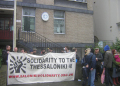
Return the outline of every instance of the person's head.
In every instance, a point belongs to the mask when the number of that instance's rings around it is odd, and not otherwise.
[[[27,50],[23,51],[26,53],[27,53]]]
[[[14,49],[14,52],[17,52],[18,50],[18,48],[16,46]]]
[[[22,53],[24,53],[24,49],[22,47],[21,52]]]
[[[6,48],[7,51],[10,51],[11,48],[10,45],[7,45]]]
[[[99,48],[95,48],[95,53],[98,54],[99,52]]]
[[[33,49],[29,50],[30,54],[33,54],[33,50],[31,50]]]
[[[36,53],[37,51],[37,49],[35,48],[33,48],[33,53]]]
[[[53,49],[51,48],[49,48],[49,52],[53,52]]]
[[[65,46],[65,51],[69,50],[69,47],[67,46]]]
[[[86,54],[84,55],[88,55],[91,51],[91,49],[89,48],[86,49]]]
[[[104,48],[104,51],[106,51],[110,50],[110,48],[107,44]]]
[[[42,54],[45,54],[45,49],[43,47],[42,51]]]
[[[117,50],[113,49],[112,52],[113,55],[117,53]]]
[[[86,48],[85,50],[85,54],[87,52]]]
[[[74,47],[72,50],[73,52],[77,52],[77,48]]]

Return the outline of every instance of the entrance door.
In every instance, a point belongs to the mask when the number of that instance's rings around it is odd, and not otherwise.
[[[0,39],[8,39],[6,40],[11,39],[13,38],[13,33],[12,29],[13,23],[13,18],[0,18]]]

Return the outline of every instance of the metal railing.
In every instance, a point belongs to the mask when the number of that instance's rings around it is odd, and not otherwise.
[[[56,52],[60,50],[62,48],[61,45],[58,44],[52,41],[44,36],[43,36],[40,34],[36,32],[28,31],[23,32],[21,31],[21,27],[17,27],[17,34],[18,38],[17,36],[19,42],[20,41],[21,41],[27,44],[25,45],[28,46],[30,48],[36,47],[41,48],[45,48],[46,49],[51,47],[55,49]]]

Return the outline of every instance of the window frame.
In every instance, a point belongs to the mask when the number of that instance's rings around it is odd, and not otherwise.
[[[60,35],[63,35],[66,34],[66,26],[65,26],[66,24],[65,24],[65,11],[63,11],[64,12],[64,18],[57,18],[54,16],[54,21],[55,19],[64,20],[64,29],[65,29],[65,32],[64,33],[57,33],[54,31],[54,34],[60,34]],[[61,10],[54,10],[54,13],[55,13],[55,11],[61,11]],[[55,30],[55,29],[54,29]]]
[[[26,8],[32,8],[30,7],[22,7],[22,19],[21,28],[21,32],[29,32],[27,31],[23,31],[23,17],[25,16],[30,17],[34,17],[35,19],[35,24],[36,24],[36,9],[34,7],[35,11],[35,16],[29,15],[23,15],[23,9]],[[34,31],[28,31],[33,33],[37,32],[36,31],[35,27],[36,29],[36,25],[35,25],[34,26]]]

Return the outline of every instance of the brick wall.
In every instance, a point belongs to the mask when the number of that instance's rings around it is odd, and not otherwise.
[[[94,34],[93,19],[93,15],[91,14],[78,13],[72,12],[65,12],[65,29],[66,33],[64,34],[54,34],[54,10],[44,9],[36,8],[35,26],[35,31],[51,40],[55,42],[69,42],[67,43],[71,42],[86,43],[94,43]],[[54,0],[36,0],[37,5],[38,4],[41,4],[54,5]],[[22,21],[22,7],[17,7],[17,19]],[[49,15],[49,20],[46,22],[44,22],[41,18],[41,16],[43,12],[47,12]],[[87,3],[88,1],[88,6],[89,10],[92,10],[93,9],[91,4],[93,0],[88,0]],[[17,23],[17,26],[20,27],[21,25],[21,23]]]
[[[94,41],[94,37],[93,22],[93,16],[88,14],[77,13],[71,12],[66,12],[65,15],[66,32],[63,36],[63,34],[54,34],[54,18],[53,20],[54,14],[53,15],[54,11],[53,10],[41,9],[36,9],[36,32],[38,32],[48,38],[55,42],[72,42],[87,43],[93,43]],[[44,22],[41,18],[41,16],[43,12],[48,12],[50,19],[46,22]]]
[[[87,0],[87,6],[88,10],[93,10],[93,0]]]

